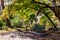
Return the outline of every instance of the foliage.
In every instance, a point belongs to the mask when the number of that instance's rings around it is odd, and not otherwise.
[[[11,20],[11,25],[15,27],[19,27],[17,28],[23,27],[23,23],[21,22],[20,21],[16,16],[15,18]]]
[[[36,24],[31,28],[33,31],[38,31],[36,32],[41,31],[45,30],[45,25],[42,25]]]
[[[24,27],[22,26],[28,24],[30,27],[30,25],[34,25],[32,29],[37,31],[37,30],[41,31],[39,30],[44,30],[47,25],[48,28],[47,23],[51,28],[52,25],[50,21],[49,23],[49,21],[45,15],[40,18],[40,24],[38,25],[39,24],[34,24],[37,22],[36,15],[37,11],[38,13],[39,8],[44,7],[43,3],[42,5],[41,3],[40,5],[33,2],[33,0],[12,0],[15,1],[11,4],[7,6],[6,6],[4,10],[2,10],[2,14],[0,18],[0,20],[4,20],[2,19],[7,18],[11,21],[11,25],[15,27]],[[50,9],[46,8],[45,10],[44,8],[45,13],[51,18],[53,22],[57,25],[55,22],[57,19],[58,18],[52,16],[55,16],[53,13]],[[41,0],[43,1],[39,0],[36,0],[34,1],[46,3],[47,5],[51,6],[51,1],[47,0]],[[40,14],[44,14],[43,10],[42,12],[41,10]],[[2,23],[4,22],[1,22],[1,25],[4,25]],[[33,23],[34,21],[35,23]],[[48,1],[48,2],[47,3],[47,1]],[[46,22],[46,23],[45,24],[45,22]]]

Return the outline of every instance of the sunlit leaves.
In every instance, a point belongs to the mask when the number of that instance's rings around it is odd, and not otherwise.
[[[41,0],[36,0],[34,1],[39,2]]]
[[[10,5],[8,5],[8,7],[6,7],[3,11],[3,15],[1,16],[8,18],[10,18],[11,14],[14,19],[14,21],[16,17],[16,22],[19,20],[23,20],[23,22],[26,21],[30,21],[30,20],[34,21],[35,20],[35,16],[39,8],[45,6],[43,5],[34,3],[32,0],[16,0]],[[46,20],[49,20],[45,17],[47,16],[43,16],[40,20],[40,24],[43,25],[45,20],[47,23],[48,24],[50,24],[50,22]],[[52,1],[44,0],[35,0],[36,2],[40,2],[50,5],[50,2]],[[46,13],[46,15],[47,13],[50,18],[52,17],[50,16],[53,16],[52,12],[50,10],[46,9],[44,9]],[[42,10],[41,13],[44,13]],[[10,14],[9,12],[10,10]],[[8,8],[9,6],[9,9]],[[55,19],[54,18],[54,20],[55,20]],[[45,24],[46,24],[46,23],[45,22]]]
[[[2,20],[2,16],[0,16],[0,20]]]

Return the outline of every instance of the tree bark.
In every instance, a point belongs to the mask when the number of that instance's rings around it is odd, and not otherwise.
[[[5,8],[4,5],[4,0],[1,0],[1,5],[3,10]]]
[[[59,7],[56,7],[56,0],[52,0],[52,6],[54,7],[53,11],[55,15],[59,20],[60,22],[60,16]]]

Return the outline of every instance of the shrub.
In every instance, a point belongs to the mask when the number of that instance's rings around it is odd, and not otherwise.
[[[39,31],[37,32],[45,30],[45,26],[43,25],[35,24],[31,29],[34,31]]]
[[[14,26],[19,28],[23,27],[23,26],[22,22],[16,22],[18,23],[14,23]]]
[[[4,20],[0,20],[0,29],[2,29],[5,24]]]

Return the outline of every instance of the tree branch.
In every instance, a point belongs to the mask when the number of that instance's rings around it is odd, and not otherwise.
[[[38,2],[37,2],[33,0],[34,3],[41,4],[46,6],[46,8],[50,8],[52,10],[56,7],[50,6],[44,3]],[[57,5],[59,6],[55,6],[58,7],[60,8],[60,5]]]
[[[59,5],[57,6],[55,7],[59,7],[60,9],[60,5]]]
[[[45,15],[52,24],[54,27],[55,29],[56,27],[56,26],[50,18],[45,12],[43,9],[43,8],[47,8],[46,7],[43,7],[39,8],[39,9],[36,16],[40,14],[39,13],[43,10]]]
[[[40,11],[42,10],[40,9],[47,8],[45,5],[44,7],[40,7],[38,11],[36,16],[39,15]]]
[[[38,2],[37,2],[33,0],[34,3],[45,5],[47,7],[51,9],[55,7],[52,7],[44,3]]]

